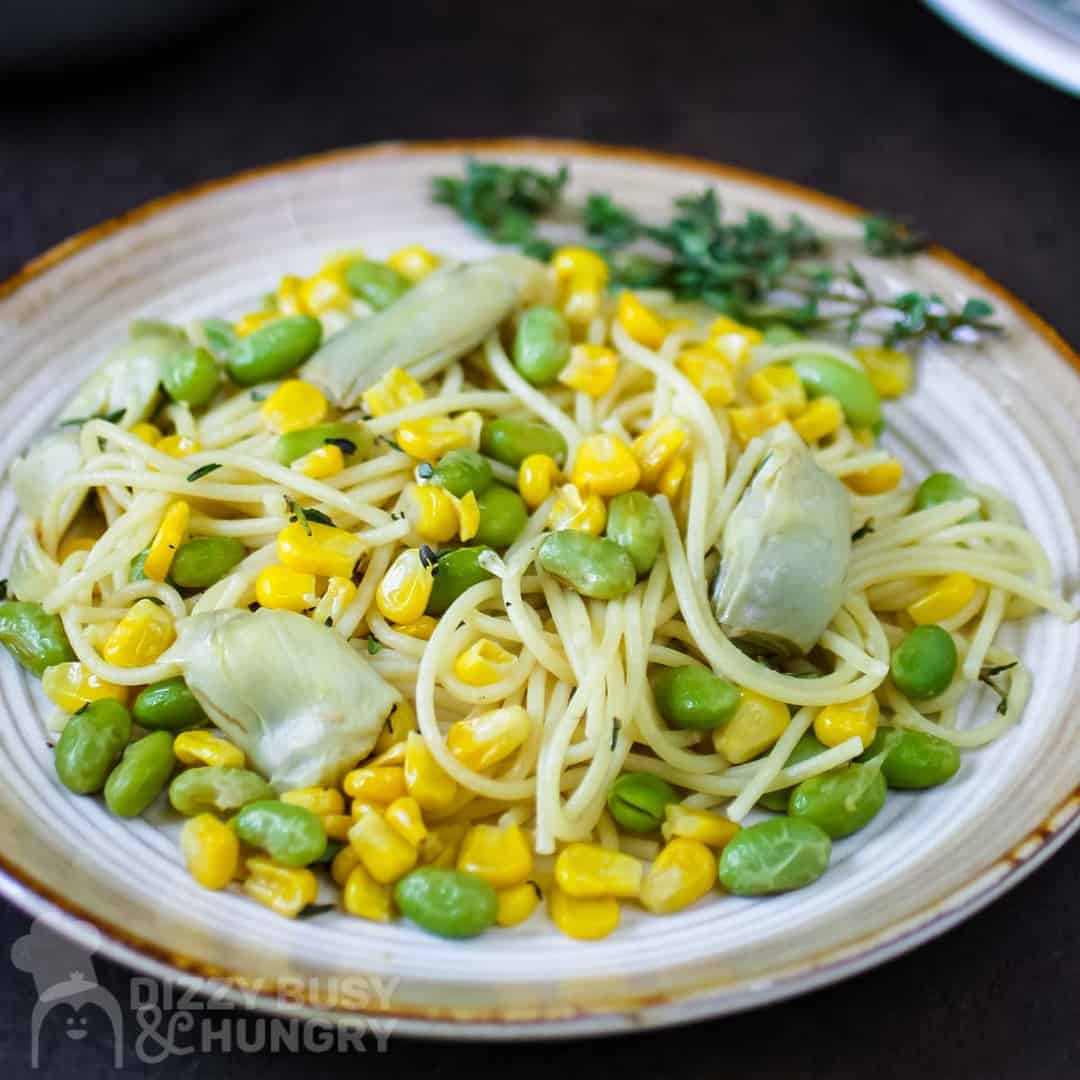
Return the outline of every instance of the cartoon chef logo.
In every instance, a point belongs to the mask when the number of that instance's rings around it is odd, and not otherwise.
[[[47,914],[35,919],[29,932],[15,942],[12,948],[12,960],[17,968],[32,975],[37,993],[37,1001],[31,1015],[31,1067],[39,1068],[40,1036],[45,1019],[56,1010],[65,1012],[65,1036],[77,1042],[88,1034],[88,1020],[99,1009],[111,1025],[114,1050],[114,1067],[119,1070],[123,1065],[122,1010],[115,996],[97,982],[92,960],[99,939],[95,931],[91,931],[92,947],[88,948],[65,937],[52,925],[56,919]]]

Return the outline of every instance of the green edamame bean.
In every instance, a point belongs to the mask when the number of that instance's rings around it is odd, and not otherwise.
[[[645,833],[657,829],[663,823],[665,807],[679,799],[672,787],[660,778],[647,773],[624,773],[617,778],[608,793],[607,804],[611,815],[618,824],[634,832]]]
[[[479,524],[475,539],[479,544],[497,548],[509,546],[520,534],[528,522],[528,509],[519,493],[501,484],[494,484],[477,496],[479,511]]]
[[[319,858],[325,852],[327,837],[322,822],[316,814],[306,808],[272,799],[247,804],[235,818],[236,831],[241,840],[265,851],[278,862],[290,866],[305,866]]]
[[[169,573],[170,580],[174,585],[184,588],[208,588],[230,572],[248,554],[245,546],[233,537],[194,537],[177,548]]]
[[[424,867],[412,871],[399,880],[394,891],[395,902],[402,912],[417,925],[433,934],[448,938],[467,938],[477,936],[494,924],[497,907],[497,898],[494,888],[485,880],[475,875],[459,871],[432,867]]]
[[[226,367],[231,378],[238,384],[247,386],[279,378],[289,373],[314,353],[321,342],[322,328],[318,319],[303,314],[278,319],[261,327],[237,343],[228,353]]]
[[[961,764],[961,754],[954,745],[939,737],[916,731],[881,729],[860,760],[874,757],[883,752],[887,753],[882,764],[882,772],[889,787],[900,790],[922,790],[945,783],[955,775]]]
[[[726,724],[735,713],[741,696],[739,689],[703,666],[692,664],[684,666],[664,669],[653,679],[652,687],[659,712],[671,726],[683,729],[711,730]]]
[[[742,829],[724,848],[720,860],[718,875],[721,884],[728,892],[738,895],[762,895],[793,890],[809,885],[820,877],[828,867],[832,843],[827,833],[810,821],[787,817],[777,817]]]
[[[805,733],[796,744],[785,763],[784,768],[789,768],[813,757],[825,751],[826,747],[817,740],[815,736],[809,733]],[[758,800],[757,806],[774,812],[787,813],[791,795],[792,787],[767,793]]]
[[[162,365],[162,382],[166,392],[172,400],[185,403],[195,408],[205,405],[212,399],[218,388],[220,377],[219,368],[213,356],[207,349],[188,344],[182,346],[167,356]]]
[[[660,549],[662,538],[661,516],[651,498],[642,491],[630,491],[615,496],[609,504],[606,531],[607,537],[617,543],[628,552],[639,575],[647,574],[654,564]]]
[[[426,608],[426,614],[441,616],[460,595],[473,586],[489,579],[493,575],[480,564],[480,554],[491,549],[483,546],[469,546],[450,550],[440,554],[431,592]]]
[[[140,815],[158,796],[164,789],[175,764],[172,735],[165,731],[157,731],[129,744],[120,761],[109,775],[104,791],[106,803],[113,813],[121,817],[134,817]]]
[[[59,616],[46,613],[40,604],[28,601],[7,600],[0,603],[0,642],[23,667],[40,677],[48,666],[76,660],[71,648]]]
[[[921,700],[935,697],[946,690],[954,677],[958,661],[957,650],[952,636],[939,625],[930,624],[915,627],[892,653],[890,668],[893,680],[899,690],[910,699]]]
[[[345,454],[346,459],[367,454],[371,449],[373,438],[366,426],[358,422],[330,422],[283,434],[277,439],[274,449],[274,457],[281,465],[289,465],[299,458],[333,440]]]
[[[850,764],[840,769],[805,780],[796,787],[790,797],[788,814],[793,818],[813,822],[834,839],[845,837],[866,826],[881,810],[887,798],[887,786],[878,764]]]
[[[466,449],[450,451],[442,456],[432,472],[432,480],[459,499],[471,491],[478,496],[489,488],[493,481],[492,467],[486,458],[474,451]]]
[[[55,765],[58,777],[69,790],[79,794],[92,794],[103,788],[113,767],[130,739],[132,725],[130,714],[119,702],[111,699],[102,699],[91,703],[68,720],[55,749]]]
[[[150,731],[160,731],[177,732],[207,724],[206,716],[194,695],[182,677],[178,676],[146,686],[136,697],[132,710],[135,721],[142,727]]]
[[[962,479],[948,472],[936,472],[925,478],[920,484],[916,492],[914,508],[917,512],[949,502],[974,497],[974,494]],[[979,521],[979,512],[964,519],[964,521]]]
[[[253,802],[274,798],[274,789],[262,777],[248,769],[222,766],[206,766],[187,769],[175,777],[169,787],[169,799],[175,809],[186,816],[192,816],[205,811],[227,814]]]
[[[830,356],[815,354],[806,354],[793,357],[787,361],[794,368],[805,387],[809,397],[814,398],[827,395],[837,398],[851,427],[877,429],[882,420],[880,399],[869,378],[864,371]]]
[[[129,572],[129,582],[133,582],[146,580],[145,569],[145,563],[149,553],[149,548],[145,548],[131,560]]]
[[[772,346],[777,346],[789,344],[802,340],[803,336],[788,325],[781,323],[771,323],[763,329],[763,339],[765,344]]]
[[[481,434],[481,449],[484,454],[504,464],[517,468],[525,458],[533,454],[548,454],[559,464],[565,459],[567,448],[565,440],[557,430],[538,421],[504,418],[484,422]]]
[[[591,598],[609,600],[618,598],[629,592],[636,584],[637,574],[632,560],[627,552],[614,541],[575,530],[562,530],[548,535],[538,548],[538,561],[544,570],[564,581],[581,594]]]
[[[544,386],[553,382],[569,361],[571,344],[569,324],[559,311],[551,307],[539,306],[530,309],[523,314],[519,322],[513,345],[512,355],[514,366],[523,377],[535,386]]]
[[[364,300],[377,310],[381,310],[389,306],[411,287],[410,281],[391,267],[383,263],[364,260],[357,260],[348,266],[345,273],[345,280],[350,292]]]

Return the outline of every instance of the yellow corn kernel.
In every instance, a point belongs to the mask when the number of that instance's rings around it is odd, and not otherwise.
[[[178,500],[168,507],[149,547],[143,570],[145,577],[157,582],[164,582],[168,575],[176,551],[187,538],[190,518],[190,506],[185,500]]]
[[[726,406],[734,400],[736,391],[733,375],[733,365],[726,355],[706,346],[697,346],[684,349],[676,360],[676,366],[694,386],[710,406]]]
[[[387,823],[415,847],[419,848],[427,836],[427,830],[419,804],[410,796],[403,796],[394,800],[387,808],[384,814]]]
[[[173,750],[176,757],[182,764],[231,767],[244,767],[246,760],[243,751],[232,743],[216,735],[206,731],[184,731],[177,735],[174,741]]]
[[[396,705],[389,716],[375,743],[375,751],[380,757],[395,748],[403,745],[409,733],[417,730],[417,719],[412,703],[402,698]]]
[[[181,459],[198,452],[202,448],[197,440],[178,434],[173,434],[162,438],[154,445],[156,450],[172,458]]]
[[[74,713],[93,701],[109,698],[127,704],[129,688],[107,682],[88,670],[78,660],[51,666],[44,670],[41,681],[43,690],[52,702],[68,713]]]
[[[326,417],[329,407],[327,400],[317,386],[299,379],[290,379],[283,382],[262,404],[260,412],[267,425],[277,433],[285,433],[310,427],[320,423]]]
[[[612,897],[581,898],[570,895],[556,887],[550,893],[550,916],[557,928],[566,935],[577,940],[598,940],[611,934],[618,926],[620,913],[618,902]]]
[[[265,568],[258,574],[255,584],[255,593],[258,603],[267,608],[297,612],[302,612],[315,607],[318,602],[316,590],[316,579],[314,574],[298,571],[285,566],[274,565]]]
[[[412,623],[423,615],[432,591],[433,581],[431,567],[424,564],[418,549],[410,548],[400,553],[388,569],[377,587],[375,597],[378,610],[389,621],[399,623]]]
[[[421,539],[435,543],[444,543],[450,540],[458,533],[459,520],[454,498],[444,488],[434,485],[411,485],[406,491],[406,512],[413,529]]]
[[[843,480],[849,488],[862,495],[871,495],[880,494],[896,489],[903,477],[903,467],[900,461],[894,459],[876,466],[843,476]]]
[[[479,529],[480,519],[480,511],[478,501],[474,492],[470,490],[459,499],[453,497],[458,519],[458,535],[461,542],[466,542],[476,536]]]
[[[130,433],[144,443],[151,446],[155,446],[163,437],[162,432],[154,424],[144,421],[135,424],[130,430]]]
[[[808,443],[817,441],[836,432],[843,423],[844,415],[839,401],[833,397],[823,396],[810,402],[804,412],[793,421],[793,426],[797,433]]]
[[[717,859],[711,850],[700,841],[678,837],[669,842],[661,851],[644,877],[641,889],[641,902],[645,908],[655,914],[668,914],[684,909],[709,893],[717,879]]]
[[[585,248],[567,247],[556,252],[552,261],[557,283],[558,304],[570,322],[580,326],[588,323],[598,314],[601,295],[607,284],[609,275],[607,265],[601,257]]]
[[[448,822],[431,828],[420,849],[420,860],[423,865],[431,865],[446,869],[455,868],[458,852],[468,826],[460,822]]]
[[[338,886],[343,888],[350,874],[355,867],[360,864],[360,857],[355,848],[348,843],[332,858],[330,874],[333,880]],[[350,818],[350,826],[353,819]]]
[[[618,368],[617,354],[608,347],[590,344],[582,344],[572,347],[569,361],[557,377],[558,381],[572,389],[583,392],[594,398],[598,398],[609,392],[614,384]]]
[[[364,806],[356,822],[349,832],[349,843],[359,854],[362,865],[377,882],[384,884],[392,883],[409,871],[416,863],[418,856],[417,849],[389,825],[377,810],[370,806]]]
[[[497,825],[479,824],[469,829],[464,838],[458,856],[457,869],[481,877],[498,889],[522,883],[528,879],[533,869],[533,854],[521,830],[516,824],[503,827]]]
[[[333,311],[350,311],[352,307],[352,296],[345,282],[344,266],[331,264],[302,282],[299,288],[299,302],[304,311],[308,314],[316,316]]]
[[[518,482],[519,492],[530,509],[535,509],[549,497],[555,482],[559,479],[560,471],[556,462],[550,455],[539,453],[528,455],[519,465]]]
[[[405,772],[401,767],[363,766],[347,773],[343,780],[343,790],[349,797],[366,802],[386,805],[406,794]]]
[[[561,487],[550,512],[547,525],[553,530],[572,529],[589,533],[595,536],[603,532],[606,523],[607,509],[603,499],[593,493],[584,500],[575,485],[567,484]]]
[[[491,767],[508,757],[526,741],[532,727],[528,713],[521,705],[513,705],[481,713],[454,723],[447,733],[447,747],[457,760],[470,769],[482,771]]]
[[[676,418],[670,416],[652,425],[634,439],[631,445],[631,450],[641,469],[641,482],[648,487],[654,486],[665,468],[683,448],[687,441],[687,433]]]
[[[418,282],[437,269],[441,262],[440,258],[424,247],[417,245],[408,245],[397,250],[388,257],[387,262],[390,267],[413,283]]]
[[[782,405],[775,401],[767,404],[752,407],[730,408],[726,410],[734,434],[740,445],[744,447],[771,427],[783,422],[787,417]]]
[[[422,386],[406,371],[400,368],[393,368],[361,395],[365,410],[374,417],[378,418],[423,401],[426,396]]]
[[[423,615],[409,623],[395,625],[394,629],[398,632],[419,640],[429,640],[437,627],[437,620],[429,615]]]
[[[320,787],[309,787],[286,791],[280,795],[280,801],[302,807],[321,817],[344,814],[345,808],[344,799],[341,792],[334,788]]]
[[[280,562],[291,569],[320,576],[350,578],[358,560],[365,550],[364,543],[355,535],[343,529],[312,521],[298,521],[288,524],[279,534],[277,540],[277,552]]]
[[[694,840],[709,846],[721,849],[739,832],[739,826],[722,815],[676,803],[670,803],[665,806],[665,820],[661,828],[664,839],[669,840],[679,837]]]
[[[506,677],[516,657],[492,639],[481,637],[455,659],[453,671],[457,678],[468,685],[478,687],[491,685]]]
[[[888,399],[900,397],[909,390],[912,382],[912,360],[908,354],[900,350],[881,347],[861,347],[854,350],[856,357],[861,361],[874,388],[880,397]]]
[[[519,925],[529,919],[535,910],[541,897],[539,888],[532,880],[497,890],[497,901],[496,924],[503,927],[511,927]]]
[[[280,317],[281,313],[274,311],[262,310],[244,314],[234,324],[234,328],[238,337],[245,337]]]
[[[785,364],[772,364],[761,369],[751,376],[748,382],[748,389],[752,398],[761,405],[775,402],[781,405],[788,417],[797,417],[807,408],[807,396],[802,382],[794,368]]]
[[[560,889],[568,895],[579,898],[612,897],[636,898],[640,892],[644,868],[640,861],[620,851],[607,849],[591,843],[571,843],[560,852],[555,863],[555,878]]]
[[[290,467],[303,475],[313,479],[326,479],[340,473],[345,468],[345,458],[340,448],[332,444],[326,444],[311,451],[294,461]]]
[[[295,918],[303,909],[314,901],[318,892],[318,883],[313,873],[308,869],[282,866],[263,856],[254,856],[246,860],[247,877],[243,883],[243,890],[256,901],[286,917]]]
[[[788,705],[743,688],[735,714],[726,726],[714,732],[714,746],[731,764],[739,764],[755,758],[772,746],[788,726],[790,715]]]
[[[63,539],[58,548],[57,561],[62,564],[68,557],[76,552],[92,550],[96,543],[96,538],[88,536],[68,536]]]
[[[608,266],[603,258],[590,249],[577,246],[568,246],[556,250],[550,261],[558,281],[566,281],[577,275],[587,275],[596,280],[601,288],[606,286],[609,275]]]
[[[334,270],[344,272],[354,262],[365,258],[364,250],[358,248],[352,248],[334,251],[324,258],[321,265],[322,270]]]
[[[154,662],[172,644],[176,637],[173,619],[167,610],[150,599],[138,600],[111,632],[103,645],[102,654],[106,661],[119,667],[132,668],[145,666]]]
[[[302,279],[294,275],[285,275],[281,280],[275,295],[278,313],[285,316],[308,314],[303,304],[301,296],[302,284]]]
[[[395,439],[403,451],[415,459],[425,461],[435,461],[451,450],[467,448],[474,449],[478,447],[482,420],[476,412],[468,412],[453,418],[440,416],[423,418],[405,422],[398,427]]]
[[[436,762],[419,732],[410,732],[406,738],[404,772],[407,791],[423,810],[437,812],[446,809],[458,795],[458,784]]]
[[[187,820],[181,832],[180,847],[189,873],[204,888],[218,890],[227,886],[233,879],[237,870],[239,858],[239,841],[233,829],[210,813],[202,813]]]
[[[879,705],[875,696],[870,694],[850,702],[829,705],[820,710],[814,720],[814,734],[823,745],[830,747],[837,746],[854,736],[861,738],[864,750],[870,745],[876,734],[879,716]]]
[[[709,345],[724,355],[736,366],[740,365],[747,357],[751,348],[761,343],[764,338],[759,331],[739,323],[726,316],[721,316],[714,321],[710,328],[709,337]]]
[[[658,479],[656,485],[657,492],[664,495],[671,501],[675,500],[689,471],[689,465],[684,455],[680,454],[675,457],[665,466]]]
[[[666,323],[659,315],[647,307],[631,291],[625,291],[619,296],[616,315],[617,321],[634,341],[653,350],[658,349],[666,337],[668,330]]]
[[[354,822],[354,818],[349,814],[323,814],[320,819],[328,838],[343,843],[347,842],[349,830]]]
[[[348,876],[343,887],[343,903],[346,911],[352,915],[374,921],[384,922],[389,921],[391,914],[391,890],[388,885],[375,880],[362,865],[355,865]]]
[[[641,478],[641,469],[631,450],[618,436],[606,433],[587,436],[579,446],[571,473],[571,480],[584,495],[595,494],[608,497],[629,491],[636,487]]]
[[[907,608],[907,613],[917,625],[938,623],[958,613],[972,600],[977,589],[977,582],[967,573],[952,573],[943,578],[921,598]]]
[[[335,625],[340,619],[357,595],[357,588],[350,579],[342,577],[333,577],[328,581],[327,588],[312,614],[312,620],[323,625]]]

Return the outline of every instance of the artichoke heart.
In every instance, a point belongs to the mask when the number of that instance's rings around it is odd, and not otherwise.
[[[13,462],[9,471],[9,476],[20,510],[33,521],[39,523],[56,491],[83,465],[78,431],[65,428],[40,440],[22,457]],[[59,526],[62,533],[78,513],[86,496],[87,488],[70,489],[59,510]]]
[[[338,633],[299,614],[269,608],[253,612],[232,609],[197,615],[185,620],[169,658],[180,662],[188,686],[211,719],[246,753],[250,762],[278,791],[336,784],[344,773],[369,753],[388,716],[400,697]]]
[[[319,386],[338,408],[354,406],[362,393],[393,368],[407,369],[428,361],[430,374],[477,346],[518,307],[545,299],[550,286],[546,268],[535,260],[512,253],[502,253],[477,262],[447,266],[431,274],[380,313],[355,321],[331,337],[304,366],[301,377]]]
[[[767,456],[728,520],[722,542],[722,560],[712,593],[713,610],[725,634],[751,651],[770,652],[788,656],[805,654],[815,645],[843,603],[850,550],[851,512],[847,491],[837,479],[816,464],[809,449],[788,425],[771,431]]]

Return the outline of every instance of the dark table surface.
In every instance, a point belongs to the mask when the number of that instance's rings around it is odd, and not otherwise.
[[[555,135],[681,151],[768,172],[916,219],[937,240],[979,265],[1022,297],[1074,343],[1080,342],[1075,270],[1080,232],[1080,103],[1003,65],[964,40],[918,4],[817,2],[714,4],[709,14],[633,2],[541,5],[412,3],[371,8],[310,0],[305,5],[251,6],[148,55],[120,56],[96,66],[73,57],[61,67],[0,77],[0,276],[73,232],[175,188],[259,164],[335,147],[388,139],[519,134]],[[755,1013],[658,1033],[561,1045],[451,1046],[391,1038],[386,1056],[321,1053],[303,1060],[268,1052],[173,1056],[158,1064],[140,1063],[134,1024],[125,1025],[126,1070],[149,1075],[285,1076],[297,1068],[436,1077],[488,1065],[521,1078],[579,1072],[688,1078],[750,1072],[766,1076],[1071,1077],[1080,1073],[1080,1011],[1077,1007],[1080,846],[1075,841],[1011,893],[941,939],[846,983]],[[0,1066],[7,1075],[28,1075],[33,987],[28,976],[0,962]],[[102,1031],[80,1042],[54,1038],[41,1054],[46,1074],[95,1076],[111,1070],[110,1041]],[[130,999],[128,972],[98,960],[98,978],[124,1002]],[[20,911],[0,905],[0,941],[10,944],[28,928]]]

